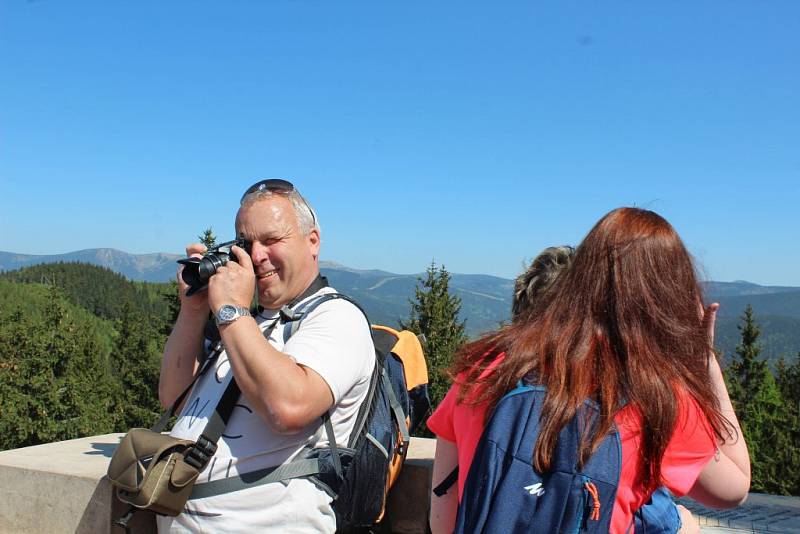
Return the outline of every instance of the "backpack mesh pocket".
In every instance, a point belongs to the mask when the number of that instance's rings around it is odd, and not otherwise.
[[[390,411],[389,402],[385,392],[380,387],[376,392],[369,425],[359,437],[354,449],[355,453],[344,472],[344,478],[340,486],[337,499],[332,503],[337,516],[337,527],[348,526],[355,527],[372,525],[382,517],[386,499],[390,458],[394,455],[396,426]]]

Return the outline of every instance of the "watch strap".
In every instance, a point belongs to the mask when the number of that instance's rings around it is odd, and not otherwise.
[[[219,326],[233,322],[237,319],[244,316],[251,316],[250,310],[247,308],[231,304],[225,304],[218,309],[214,314],[215,323]],[[220,320],[219,315],[221,310],[226,307],[230,307],[234,308],[237,313],[232,319],[228,320]]]

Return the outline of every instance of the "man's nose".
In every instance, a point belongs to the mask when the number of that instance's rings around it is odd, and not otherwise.
[[[260,243],[254,242],[251,246],[250,256],[253,263],[258,264],[263,262],[269,259],[269,248]]]

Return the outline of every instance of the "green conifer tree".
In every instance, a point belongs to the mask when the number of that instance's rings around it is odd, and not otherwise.
[[[789,366],[782,357],[776,366],[777,375],[776,379],[783,401],[782,417],[780,422],[779,431],[781,439],[778,447],[780,453],[779,462],[782,467],[781,477],[785,487],[785,494],[800,496],[800,353],[798,353],[793,364]]]
[[[170,282],[169,287],[162,295],[163,300],[167,303],[168,309],[167,320],[162,324],[161,332],[166,335],[169,335],[177,319],[180,308],[180,300],[177,282],[173,280]],[[198,235],[199,242],[209,248],[215,247],[217,238],[213,231],[212,227],[207,227],[202,234]]]
[[[123,302],[122,307],[122,316],[118,323],[118,335],[112,355],[113,365],[120,383],[120,392],[116,400],[116,412],[121,415],[121,431],[134,427],[150,427],[155,423],[162,411],[158,398],[158,385],[160,370],[160,350],[164,341],[157,326],[151,325],[147,318],[135,309],[131,302]]]
[[[9,449],[50,442],[57,438],[58,430],[54,415],[58,405],[58,389],[54,371],[56,362],[54,355],[59,349],[52,343],[53,350],[49,351],[48,333],[42,329],[38,318],[18,311],[1,317],[0,326],[0,353],[3,359],[0,366],[0,450]]]
[[[166,303],[168,308],[161,327],[161,333],[166,336],[170,334],[177,320],[181,305],[180,301],[179,288],[176,280],[171,280],[166,286],[161,296]]]
[[[461,306],[461,299],[449,293],[450,274],[443,265],[437,269],[435,262],[432,262],[426,273],[425,279],[419,277],[414,300],[410,300],[411,308],[408,322],[400,321],[401,328],[424,335],[423,348],[427,361],[429,377],[429,390],[432,407],[437,406],[441,402],[450,386],[451,382],[445,371],[452,365],[454,353],[468,340],[465,334],[465,321],[459,321],[458,316]],[[426,429],[420,434],[430,436],[431,432]]]
[[[760,329],[755,320],[752,307],[748,304],[742,317],[743,324],[738,326],[741,336],[741,341],[736,348],[736,356],[727,368],[726,376],[728,381],[729,393],[741,425],[744,437],[747,441],[751,461],[752,479],[751,487],[753,491],[772,493],[784,493],[780,463],[778,459],[780,455],[780,415],[782,411],[782,399],[773,375],[766,362],[760,359],[761,346],[758,341]]]
[[[113,386],[109,371],[100,353],[98,337],[91,324],[74,313],[75,309],[53,285],[48,290],[48,314],[25,313],[21,311],[8,311],[0,315],[0,415],[0,449],[15,448],[90,435],[107,433],[113,430],[113,418],[110,408]]]
[[[199,242],[206,246],[208,249],[213,248],[216,244],[216,240],[217,240],[216,236],[213,232],[212,227],[207,227],[202,234],[198,236]]]

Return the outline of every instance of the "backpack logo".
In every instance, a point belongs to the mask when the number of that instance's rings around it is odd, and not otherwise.
[[[535,495],[539,497],[545,494],[545,490],[542,486],[542,482],[523,487],[523,489],[528,491],[529,495]]]

